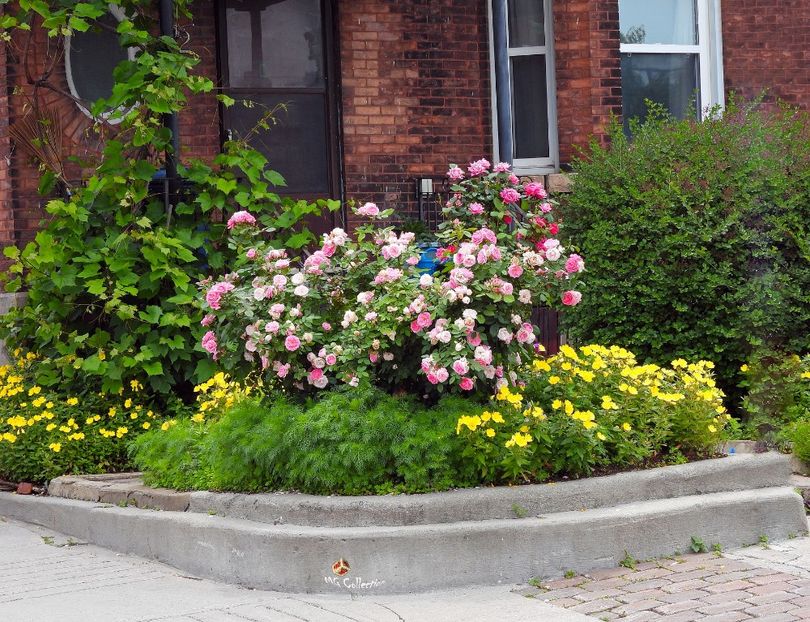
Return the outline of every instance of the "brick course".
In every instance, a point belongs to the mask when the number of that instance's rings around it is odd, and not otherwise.
[[[492,154],[488,0],[335,0],[343,145],[342,163],[345,197],[395,208],[402,217],[415,216],[414,179],[421,176],[442,177],[448,162],[465,163],[469,158]],[[618,0],[553,0],[559,145],[564,166],[592,136],[602,137],[609,114],[621,114]],[[806,108],[810,99],[810,68],[806,50],[810,48],[810,3],[805,0],[724,0],[722,4],[726,88],[751,98],[769,86],[769,102],[777,97]],[[25,72],[19,64],[20,38],[12,46],[0,45],[0,77],[7,88],[0,92],[0,243],[30,240],[41,217],[41,199],[36,193],[37,170],[28,157],[10,144],[7,125],[23,115],[24,100],[10,93],[26,83]],[[194,97],[181,118],[181,156],[211,158],[217,153],[221,139],[219,111],[214,94]],[[180,35],[200,57],[200,73],[217,80],[215,2],[196,2],[194,22],[180,25]],[[97,146],[88,130],[91,121],[66,98],[47,92],[42,101],[56,109],[63,123],[66,149],[73,154],[92,158]],[[45,36],[38,32],[30,60],[34,73],[45,65]],[[54,76],[57,86],[67,91],[63,62],[59,62]],[[73,165],[68,174],[77,177],[81,172]]]

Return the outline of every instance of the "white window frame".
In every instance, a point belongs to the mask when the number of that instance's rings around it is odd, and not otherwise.
[[[656,54],[697,54],[699,69],[699,79],[700,117],[705,119],[715,105],[723,108],[725,104],[724,81],[722,55],[722,24],[720,10],[720,0],[696,0],[698,44],[692,45],[664,44],[620,44],[620,54]]]
[[[559,142],[558,135],[554,44],[552,0],[536,0],[543,3],[544,15],[544,46],[536,46],[515,48],[507,47],[507,54],[510,61],[509,83],[512,90],[511,59],[517,56],[544,55],[546,63],[546,88],[548,119],[548,131],[549,157],[537,158],[508,158],[512,164],[513,171],[518,175],[540,175],[559,172]],[[503,131],[498,126],[498,87],[496,75],[495,41],[493,23],[493,1],[489,0],[487,4],[488,8],[492,121],[494,160],[500,160],[500,137]],[[514,137],[514,121],[508,130]],[[510,119],[514,116],[510,112]]]

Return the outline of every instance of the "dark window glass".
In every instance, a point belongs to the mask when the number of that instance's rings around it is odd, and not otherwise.
[[[509,47],[514,48],[545,45],[544,20],[544,0],[508,0],[509,42]]]
[[[287,110],[280,110],[277,115],[277,124],[271,124],[269,131],[262,131],[251,139],[252,146],[266,155],[272,168],[283,175],[288,185],[282,193],[304,193],[329,194],[325,100],[321,94],[258,94],[250,97],[257,104],[250,108],[238,105],[232,108],[231,127],[236,134],[244,135],[253,128],[267,110],[281,103],[286,104]]]
[[[325,75],[320,0],[285,0],[273,2],[258,2],[254,0],[229,0],[226,5],[226,17],[228,25],[228,68],[231,87],[290,88],[308,88],[325,86]]]
[[[695,0],[619,0],[621,42],[631,44],[670,44],[693,45],[698,43]]]
[[[695,114],[699,108],[699,101],[696,95],[699,71],[698,54],[637,54],[622,54],[621,64],[622,80],[622,97],[623,114],[626,125],[630,118],[638,117],[642,119],[646,117],[646,109],[645,100],[648,99],[665,106],[670,113],[679,118],[683,118]]]
[[[544,55],[532,55],[512,57],[513,105],[513,135],[515,158],[519,159],[530,158],[544,158],[550,156],[549,149],[548,109],[546,71],[546,59]]]
[[[111,95],[114,84],[113,71],[120,62],[128,58],[127,51],[120,46],[117,34],[101,28],[92,28],[85,32],[76,32],[69,38],[69,74],[75,96],[87,102],[93,102],[102,98],[107,98]],[[116,29],[118,21],[113,15],[107,15],[98,20],[106,25]]]

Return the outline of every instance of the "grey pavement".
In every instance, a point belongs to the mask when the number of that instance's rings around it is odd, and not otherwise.
[[[162,564],[108,551],[44,529],[0,518],[0,622],[378,622],[447,622],[458,621],[529,622],[592,622],[597,619],[515,593],[516,586],[500,586],[394,596],[360,596],[356,594],[314,595],[287,594],[250,590],[191,577]]]

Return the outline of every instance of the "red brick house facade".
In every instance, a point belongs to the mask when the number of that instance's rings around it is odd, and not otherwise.
[[[779,98],[808,109],[810,102],[810,0],[220,0],[195,3],[193,23],[180,23],[178,33],[202,59],[200,70],[233,96],[291,103],[287,126],[263,139],[273,166],[292,178],[297,193],[374,201],[405,216],[414,214],[417,178],[441,178],[449,161],[462,163],[479,156],[512,161],[522,174],[542,175],[564,170],[578,148],[602,134],[610,116],[636,111],[644,96],[658,97],[680,115],[697,100],[700,108],[721,103],[729,89],[751,98],[767,88],[769,101]],[[0,79],[6,87],[0,93],[0,244],[25,242],[37,228],[43,199],[36,194],[37,172],[29,155],[15,145],[8,129],[27,114],[26,102],[16,91],[47,64],[46,41],[41,35],[28,58],[28,72],[14,46],[0,43]],[[180,120],[181,156],[213,156],[228,133],[240,130],[250,119],[224,115],[213,95],[196,97]],[[88,116],[69,98],[47,91],[42,99],[59,117],[65,154],[87,155],[94,151]],[[65,93],[88,88],[82,73],[103,70],[82,59],[77,48],[71,61],[60,60],[53,72]]]

